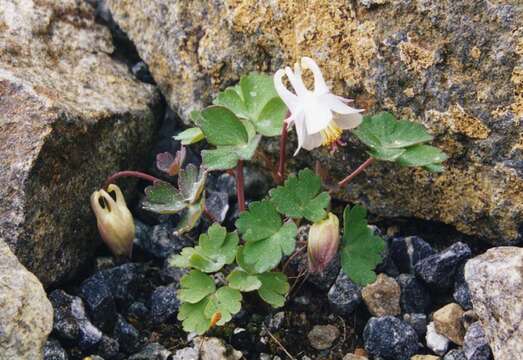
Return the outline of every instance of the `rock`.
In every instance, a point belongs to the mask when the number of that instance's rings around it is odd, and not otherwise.
[[[210,215],[215,222],[221,223],[225,220],[227,213],[229,209],[229,198],[227,192],[216,192],[212,191],[207,193],[207,197],[205,199],[205,209],[206,213]]]
[[[223,173],[217,177],[213,190],[219,192],[223,192],[228,194],[228,198],[230,202],[236,202],[236,182],[235,177],[227,173]]]
[[[102,274],[114,298],[117,302],[122,304],[131,303],[138,291],[145,277],[145,269],[142,263],[126,263],[119,266],[103,271]]]
[[[353,354],[346,354],[343,358],[343,360],[368,360],[368,358],[367,357]]]
[[[279,330],[283,324],[283,323],[285,319],[285,312],[281,311],[280,311],[271,316],[268,317],[267,324],[269,330],[274,332]]]
[[[408,324],[392,316],[378,317],[380,318],[372,317],[364,328],[363,337],[366,351],[371,355],[375,357],[382,357],[386,359],[409,360],[411,356],[415,354],[419,348],[418,341],[418,337],[414,329]]]
[[[356,97],[355,104],[372,114],[382,110],[393,111],[397,116],[424,124],[435,137],[435,143],[450,155],[445,173],[433,174],[384,162],[374,164],[335,196],[344,200],[363,203],[374,214],[390,217],[414,217],[443,222],[455,226],[460,232],[483,237],[494,243],[516,243],[522,238],[518,228],[523,219],[523,178],[518,171],[522,152],[520,136],[522,74],[519,41],[523,10],[513,2],[455,2],[364,0],[357,2],[334,0],[327,6],[322,2],[309,2],[299,7],[294,1],[209,2],[179,1],[165,9],[164,0],[150,0],[140,6],[125,0],[109,0],[108,4],[116,21],[135,43],[140,54],[173,109],[178,109],[187,122],[189,111],[208,105],[219,90],[235,83],[239,76],[254,69],[271,72],[286,65],[291,67],[304,53],[317,60],[334,94]],[[289,160],[289,170],[294,171],[306,165],[312,168],[317,160],[326,172],[337,181],[347,174],[347,167],[354,169],[365,159],[364,150],[347,134],[350,145],[331,156],[327,150],[304,152]],[[262,145],[264,165],[271,170],[279,153],[276,141],[267,141]],[[361,3],[387,5],[363,7]]]
[[[170,265],[169,259],[166,259],[161,269],[159,274],[161,279],[165,284],[178,283],[184,275],[190,271],[186,268],[181,268],[175,267]]]
[[[361,293],[361,288],[350,280],[342,270],[338,276],[334,284],[330,289],[328,293],[328,301],[336,312],[342,315],[347,316],[353,313],[362,300]]]
[[[158,286],[151,295],[150,302],[150,313],[151,321],[155,324],[159,324],[164,322],[177,313],[180,303],[176,296],[176,287],[172,286]]]
[[[465,330],[462,323],[462,319],[464,312],[462,308],[457,303],[449,303],[432,314],[435,328],[438,333],[445,336],[454,343],[459,345],[463,345]]]
[[[0,239],[0,359],[19,359],[24,360],[41,359],[45,342],[52,329],[53,319],[53,309],[39,280],[23,266],[5,243]]]
[[[462,317],[462,322],[465,329],[466,331],[469,327],[469,326],[478,321],[479,319],[475,311],[471,310],[465,311]]]
[[[408,274],[402,274],[396,278],[401,290],[400,301],[401,308],[404,313],[426,313],[431,307],[432,303],[430,294],[423,283],[412,275]]]
[[[248,166],[244,168],[245,195],[247,199],[252,200],[260,200],[267,196],[268,191],[274,186],[272,179],[265,170],[257,167]]]
[[[333,346],[334,341],[338,338],[340,334],[339,330],[336,326],[332,325],[315,325],[312,329],[307,336],[312,347],[317,350],[323,350],[328,349]]]
[[[364,287],[362,291],[362,297],[370,313],[375,316],[396,315],[401,314],[400,303],[400,287],[394,279],[383,274],[379,274],[375,282]]]
[[[197,360],[199,356],[199,351],[194,348],[188,347],[181,349],[177,350],[175,354],[173,355],[172,360]]]
[[[68,356],[66,352],[57,340],[53,339],[48,339],[44,347],[43,354],[43,359],[46,360],[69,360]]]
[[[88,202],[90,194],[99,187],[108,175],[124,168],[136,169],[143,165],[157,122],[154,113],[159,107],[159,98],[154,87],[135,81],[125,65],[112,59],[113,48],[111,36],[107,28],[95,22],[93,9],[84,1],[29,1],[1,0],[0,29],[0,113],[9,115],[0,124],[0,207],[4,214],[0,223],[0,239],[6,242],[24,265],[46,285],[72,278],[81,265],[91,258],[99,243],[95,219]]]
[[[139,331],[132,325],[125,320],[121,315],[119,315],[113,331],[113,338],[119,342],[121,351],[130,354],[137,352],[143,344],[140,335]]]
[[[480,322],[476,322],[469,327],[465,336],[463,349],[465,356],[467,360],[489,360],[493,359],[491,349],[488,343],[483,329]],[[518,359],[516,358],[507,358],[501,357],[498,359]]]
[[[416,236],[410,236],[408,237],[401,237],[393,238],[390,244],[389,252],[391,257],[394,261],[400,272],[414,274],[414,267],[417,262],[435,253],[431,246],[421,238]]]
[[[426,337],[426,341],[427,347],[435,353],[439,355],[444,355],[447,351],[450,345],[450,341],[444,336],[438,333],[433,322],[432,322],[427,326]]]
[[[132,317],[136,319],[143,320],[149,315],[149,310],[146,305],[141,302],[137,301],[137,302],[132,303],[127,310],[129,317]]]
[[[455,274],[461,264],[465,262],[471,255],[471,251],[468,245],[460,242],[457,242],[441,252],[425,258],[417,263],[415,266],[416,275],[422,279],[426,283],[436,289],[448,289],[453,285]]]
[[[134,76],[139,80],[146,83],[153,84],[154,84],[154,80],[151,75],[147,66],[143,61],[141,61],[132,66],[131,71]]]
[[[87,279],[80,285],[79,295],[83,300],[90,318],[93,323],[99,328],[105,331],[112,331],[116,318],[116,305],[112,293],[102,272],[98,272]]]
[[[152,343],[144,347],[140,352],[129,357],[128,360],[167,360],[172,356],[171,352],[166,349],[161,345],[157,343]]]
[[[86,315],[84,305],[81,298],[67,294],[62,290],[55,290],[49,294],[49,298],[53,306],[54,312],[54,316],[53,331],[62,339],[75,343],[83,350],[93,349],[102,339],[102,332],[90,322]]]
[[[454,299],[463,309],[468,310],[472,309],[472,305],[470,297],[470,293],[469,288],[465,280],[464,275],[464,266],[461,266],[457,273],[455,277],[453,297]]]
[[[437,356],[431,355],[416,355],[410,358],[412,359],[409,360],[440,360],[441,358]]]
[[[427,317],[425,314],[417,313],[413,313],[409,314],[404,314],[403,316],[403,320],[413,327],[420,338],[422,338],[425,336],[427,328]]]
[[[175,228],[171,223],[162,223],[153,227],[149,237],[145,238],[139,245],[144,252],[153,257],[163,259],[176,252],[180,252],[185,247],[192,246],[193,242],[183,235],[179,236],[174,234]]]
[[[474,310],[478,316],[485,331],[489,343],[496,359],[512,359],[523,358],[523,328],[521,324],[523,317],[523,271],[523,248],[513,247],[499,247],[490,249],[485,253],[468,261],[465,267],[465,278],[469,287]]]
[[[200,353],[200,360],[240,360],[242,357],[242,353],[236,350],[231,348],[225,344],[223,340],[218,338],[212,337],[198,337],[194,339],[195,348],[198,348]]]
[[[462,350],[454,349],[452,350],[450,350],[443,358],[443,360],[467,360],[463,351]]]
[[[107,336],[103,335],[101,339],[96,346],[96,354],[100,356],[104,359],[114,359],[118,355],[120,348],[119,344],[117,340]]]

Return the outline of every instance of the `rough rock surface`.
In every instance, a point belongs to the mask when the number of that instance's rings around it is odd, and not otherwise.
[[[47,298],[42,285],[35,276],[22,266],[6,244],[0,240],[0,360],[6,359],[35,360],[43,358],[43,348],[48,335],[52,331],[53,319],[53,310],[51,304]]]
[[[464,312],[462,308],[457,303],[449,303],[432,314],[435,328],[438,333],[443,335],[456,344],[463,345],[463,342],[465,334],[465,329],[462,323],[462,319]]]
[[[171,105],[184,117],[193,109],[207,104],[219,89],[232,84],[241,74],[251,70],[273,71],[306,55],[316,59],[336,93],[356,98],[356,105],[369,111],[388,110],[402,117],[425,124],[436,137],[435,143],[450,155],[447,171],[439,175],[379,163],[366,170],[367,174],[336,195],[342,199],[362,201],[372,212],[386,216],[411,216],[440,221],[456,226],[460,231],[485,237],[495,244],[515,242],[523,238],[518,226],[523,222],[523,132],[521,125],[523,114],[523,11],[518,0],[506,1],[468,0],[452,2],[428,1],[377,1],[313,0],[304,2],[240,0],[198,1],[178,1],[168,7],[163,0],[108,0],[108,4],[117,22],[136,44],[139,52]],[[301,154],[295,160],[301,166],[319,159],[334,178],[339,179],[365,159],[349,147],[330,157],[327,150]],[[268,154],[276,156],[276,147],[266,146]]]
[[[485,253],[468,261],[465,267],[465,278],[469,287],[474,310],[479,317],[495,359],[516,359],[523,358],[523,296],[523,248],[511,247],[499,247],[490,249]]]
[[[122,168],[137,168],[142,161],[156,127],[153,109],[158,97],[154,87],[135,81],[126,66],[112,59],[113,46],[109,29],[94,22],[93,9],[84,1],[64,0],[59,2],[52,0],[0,0],[0,238],[7,242],[20,261],[47,286],[72,274],[96,248],[96,227],[89,206],[89,196],[110,173]]]
[[[373,316],[398,315],[401,313],[400,304],[400,287],[394,279],[383,274],[378,274],[376,281],[368,285],[362,289],[362,297],[369,311]]]

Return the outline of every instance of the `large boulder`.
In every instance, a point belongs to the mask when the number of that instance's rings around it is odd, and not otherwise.
[[[89,208],[89,196],[111,172],[124,168],[135,168],[140,165],[151,141],[156,125],[153,109],[158,101],[158,95],[152,86],[137,82],[128,71],[126,65],[116,62],[111,56],[114,50],[109,29],[94,22],[93,9],[84,1],[60,0],[0,0],[0,238],[6,242],[24,265],[46,285],[71,276],[94,251],[98,243],[94,217]]]
[[[53,321],[53,309],[47,297],[42,285],[35,276],[22,266],[6,244],[0,240],[0,360],[16,359],[21,360],[37,360],[43,358],[43,350],[48,334],[52,331]]]
[[[465,266],[465,279],[469,287],[473,308],[479,317],[480,321],[492,350],[495,359],[504,360],[523,359],[523,248],[513,247],[498,247],[490,249],[483,254],[468,261]]]
[[[439,175],[383,163],[372,165],[363,176],[335,196],[346,200],[363,202],[372,212],[389,217],[408,216],[445,222],[468,234],[478,235],[498,244],[515,243],[523,238],[518,226],[523,222],[523,57],[523,10],[516,0],[501,3],[484,0],[440,1],[406,1],[394,0],[372,1],[321,0],[300,2],[290,0],[278,1],[235,0],[199,1],[180,0],[167,5],[164,0],[106,0],[115,20],[134,42],[168,101],[186,119],[190,110],[208,104],[219,89],[232,84],[242,74],[252,70],[273,71],[306,55],[316,58],[336,93],[356,98],[356,105],[369,111],[388,110],[399,116],[425,124],[436,139],[435,143],[450,155],[447,171]],[[327,151],[302,152],[295,160],[302,166],[320,160],[334,179],[339,179],[365,159],[362,149],[352,150],[357,142],[347,134],[350,146],[331,157]],[[275,147],[264,146],[269,155],[276,157]]]

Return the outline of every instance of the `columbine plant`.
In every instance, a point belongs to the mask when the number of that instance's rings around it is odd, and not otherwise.
[[[416,166],[432,172],[441,172],[447,155],[427,143],[433,139],[421,125],[404,120],[397,120],[392,114],[384,112],[371,116],[361,116],[362,110],[348,106],[349,100],[331,93],[317,64],[310,58],[304,57],[292,70],[288,67],[277,71],[273,77],[256,72],[242,77],[239,83],[220,92],[211,106],[190,115],[195,126],[178,134],[175,138],[183,144],[176,156],[166,153],[157,155],[157,167],[171,178],[177,176],[177,186],[140,172],[122,171],[110,177],[103,187],[116,193],[116,201],[103,190],[93,193],[92,202],[102,237],[116,255],[130,255],[134,228],[122,194],[113,182],[123,176],[134,176],[153,183],[145,191],[144,209],[157,213],[181,215],[176,232],[183,233],[195,227],[205,210],[205,184],[207,172],[229,170],[236,175],[237,198],[240,214],[231,233],[217,222],[210,226],[205,234],[201,234],[197,246],[185,248],[170,259],[170,265],[189,269],[181,281],[178,296],[182,304],[178,316],[185,330],[203,334],[214,326],[226,324],[241,308],[242,292],[255,292],[266,302],[274,307],[283,306],[290,288],[282,261],[296,255],[306,247],[296,248],[297,227],[301,224],[310,223],[307,251],[310,272],[322,272],[339,252],[343,270],[356,284],[365,285],[376,279],[374,269],[381,260],[386,243],[368,226],[366,209],[358,205],[347,207],[343,213],[343,235],[340,242],[339,218],[330,211],[330,195],[322,189],[321,179],[309,169],[304,169],[285,179],[286,144],[288,127],[293,124],[299,141],[294,156],[303,148],[310,151],[324,145],[334,151],[342,144],[341,138],[343,130],[352,129],[352,133],[368,147],[369,158],[337,184],[342,188],[376,160],[394,162],[402,166]],[[262,137],[272,137],[280,135],[280,155],[277,176],[280,185],[270,191],[263,200],[251,203],[246,210],[243,187],[243,162],[252,158]],[[202,169],[190,164],[183,168],[186,146],[205,139],[212,148],[202,151]],[[310,70],[314,78],[314,90],[308,90],[302,79],[303,70]],[[218,286],[212,274],[224,273],[226,281]],[[294,91],[287,90],[282,82],[285,75]]]

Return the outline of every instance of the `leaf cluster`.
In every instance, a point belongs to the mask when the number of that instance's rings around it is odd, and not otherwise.
[[[369,155],[379,160],[395,162],[403,166],[419,166],[431,172],[439,172],[443,171],[443,167],[442,163],[449,157],[438,148],[425,144],[434,138],[426,131],[423,125],[405,120],[398,120],[391,114],[387,112],[382,112],[372,116],[365,116],[360,126],[353,131],[358,138],[370,148]]]

